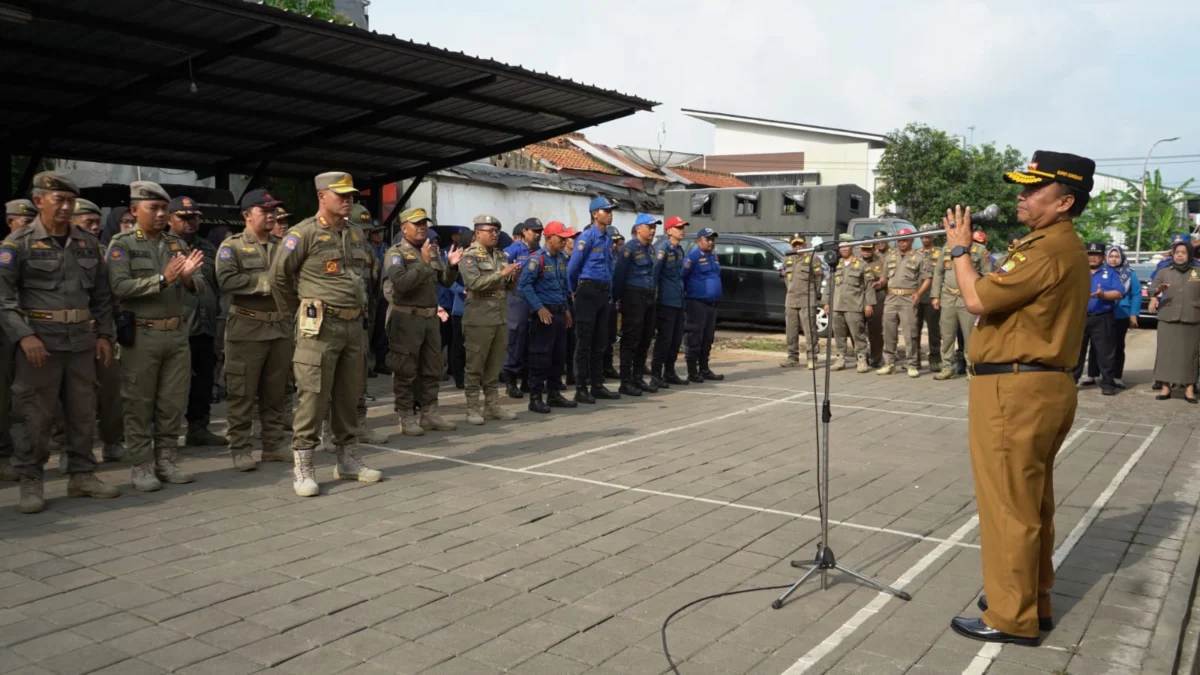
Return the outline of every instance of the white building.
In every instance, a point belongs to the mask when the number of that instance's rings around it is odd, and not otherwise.
[[[693,162],[692,166],[731,173],[752,185],[856,184],[874,195],[878,180],[877,169],[888,140],[883,134],[856,131],[721,113],[684,109],[683,114],[714,124],[714,153]]]

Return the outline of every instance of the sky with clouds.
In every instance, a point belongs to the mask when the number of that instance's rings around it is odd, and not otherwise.
[[[505,3],[452,0],[428,3],[374,0],[370,7],[370,29],[660,101],[657,109],[583,132],[599,142],[657,147],[659,130],[666,124],[665,148],[702,153],[712,151],[712,126],[679,113],[683,107],[881,133],[918,121],[983,142],[1013,145],[1028,154],[1039,148],[1069,151],[1101,159],[1100,171],[1136,177],[1141,169],[1141,159],[1155,139],[1183,137],[1154,151],[1167,182],[1179,182],[1200,173],[1200,61],[1193,1],[908,1],[811,2],[807,0],[626,0],[586,1],[521,0]]]

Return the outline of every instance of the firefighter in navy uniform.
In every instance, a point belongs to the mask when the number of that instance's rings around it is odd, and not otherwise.
[[[574,327],[567,284],[567,269],[568,259],[564,251],[570,247],[571,240],[577,233],[556,220],[545,225],[545,247],[530,256],[521,272],[518,289],[530,311],[528,360],[530,397],[529,410],[538,413],[549,413],[553,407],[574,408],[579,404],[566,399],[553,385],[561,375],[567,360],[567,334]]]
[[[718,234],[711,228],[703,228],[697,234],[696,246],[685,257],[681,275],[684,282],[687,300],[685,329],[686,359],[689,381],[700,383],[706,380],[721,381],[725,376],[714,373],[708,366],[715,330],[717,307],[722,297],[719,261],[713,251]]]
[[[684,292],[681,274],[684,255],[681,243],[687,223],[681,218],[673,216],[667,219],[665,226],[667,236],[657,245],[654,272],[658,295],[655,315],[656,331],[651,369],[651,384],[664,389],[672,385],[689,385],[688,380],[679,377],[674,368],[682,342],[684,329]]]

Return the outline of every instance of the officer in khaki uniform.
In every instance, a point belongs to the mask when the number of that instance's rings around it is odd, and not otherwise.
[[[37,216],[37,210],[31,200],[27,199],[17,199],[6,202],[5,207],[5,220],[10,233],[14,232],[30,224]]]
[[[48,457],[51,420],[61,404],[67,425],[66,450],[71,455],[67,496],[109,498],[119,496],[119,490],[97,480],[92,445],[94,439],[96,360],[107,362],[112,358],[111,339],[112,331],[111,298],[99,239],[70,223],[79,189],[66,175],[44,171],[33,178],[33,198],[40,214],[32,223],[7,237],[0,247],[0,324],[11,341],[17,345],[16,376],[25,389],[25,419],[28,441],[14,453],[13,467],[21,478],[19,509],[22,513],[36,513],[44,510],[43,468]]]
[[[518,281],[519,264],[507,262],[509,258],[497,247],[500,221],[489,214],[474,217],[475,241],[464,253],[460,265],[460,271],[466,291],[466,300],[462,324],[465,332],[467,423],[480,426],[486,419],[505,420],[516,419],[517,415],[499,407],[498,378],[507,350],[507,305],[506,294],[514,289]],[[484,407],[480,409],[480,391],[484,395]]]
[[[14,347],[4,331],[0,329],[0,481],[16,481],[20,479],[10,464],[14,448],[11,432],[12,417],[11,410],[14,404]],[[27,199],[19,199],[5,202],[5,219],[10,233],[15,232],[26,226],[36,218],[37,212],[32,202]]]
[[[787,256],[784,263],[787,268],[786,274],[785,319],[787,340],[788,358],[780,364],[783,368],[799,366],[799,336],[802,329],[806,340],[807,368],[813,371],[819,346],[816,330],[816,313],[821,293],[823,270],[819,255],[810,252]],[[804,248],[807,240],[801,235],[795,233],[789,242],[793,249]]]
[[[257,408],[261,429],[262,461],[292,461],[291,454],[286,452],[284,426],[285,389],[293,353],[293,333],[290,313],[279,309],[270,286],[269,268],[273,259],[279,255],[279,239],[271,234],[277,202],[266,189],[247,192],[240,201],[246,229],[227,238],[217,251],[216,275],[223,294],[228,295],[230,309],[225,331],[225,374],[228,393],[228,428],[229,448],[234,466],[240,471],[253,470],[257,466],[252,454],[252,418]]]
[[[979,600],[982,619],[954,618],[950,625],[960,635],[982,641],[1037,646],[1040,631],[1053,628],[1050,590],[1054,581],[1054,460],[1074,421],[1078,397],[1072,371],[1078,361],[1090,291],[1088,260],[1073,222],[1085,209],[1093,185],[1094,161],[1074,155],[1037,151],[1026,171],[1005,173],[1005,180],[1024,187],[1018,196],[1018,220],[1030,229],[994,272],[980,277],[968,255],[971,246],[970,215],[957,206],[944,220],[957,279],[966,309],[980,318],[969,345],[973,376],[969,389],[969,435],[979,521],[984,595]]]
[[[864,373],[869,371],[868,360],[869,347],[867,336],[866,315],[874,312],[868,299],[873,298],[874,290],[870,287],[874,280],[866,262],[854,254],[853,247],[843,245],[839,249],[840,258],[832,268],[833,277],[825,287],[822,300],[826,313],[830,319],[835,351],[831,370],[842,370],[845,366],[846,337],[851,338],[856,355],[856,372]],[[839,241],[852,241],[852,235],[845,233],[839,236]]]
[[[295,316],[295,351],[292,368],[300,397],[293,424],[294,490],[299,497],[319,495],[312,452],[320,443],[321,423],[328,408],[337,457],[334,478],[373,482],[381,480],[381,472],[366,467],[356,453],[356,404],[363,387],[366,341],[364,313],[368,302],[364,280],[366,273],[362,252],[362,233],[347,220],[357,191],[349,173],[328,171],[315,177],[319,208],[318,213],[290,228],[270,269],[270,284],[278,305]]]
[[[932,271],[928,263],[912,250],[912,239],[898,240],[896,248],[888,251],[883,260],[887,297],[884,308],[884,365],[875,372],[880,375],[889,375],[895,372],[896,355],[900,335],[905,336],[907,375],[912,378],[919,377],[918,361],[919,343],[913,340],[920,297],[928,290],[931,283]],[[911,229],[903,228],[897,233],[902,235],[913,234]]]
[[[111,291],[122,309],[117,322],[117,336],[122,348],[122,394],[124,401],[126,447],[132,466],[132,483],[138,491],[157,491],[163,481],[176,484],[192,482],[193,477],[176,466],[179,428],[183,420],[191,374],[191,364],[187,326],[183,321],[186,294],[203,295],[206,281],[202,273],[203,253],[199,250],[189,250],[185,242],[167,231],[169,196],[158,184],[147,181],[131,182],[131,210],[136,218],[136,227],[113,236],[107,253]]]
[[[883,254],[879,252],[880,247],[890,251],[886,243],[875,245],[863,245],[859,251],[869,274],[873,277],[872,286],[874,296],[868,293],[866,302],[874,307],[866,317],[869,346],[869,364],[873,369],[883,366],[883,348],[884,344],[883,323],[884,306],[887,296],[886,283],[884,279]],[[888,236],[887,232],[881,230],[874,233],[874,237]]]
[[[441,322],[438,316],[437,286],[449,288],[458,277],[462,251],[453,246],[444,262],[436,243],[428,238],[428,227],[433,224],[424,208],[411,208],[401,214],[402,238],[385,253],[384,268],[389,306],[387,322],[388,364],[393,376],[393,390],[403,435],[421,436],[427,431],[456,429],[456,425],[442,418],[438,411],[438,393],[444,369],[442,358]]]
[[[955,377],[957,364],[955,363],[956,335],[960,331],[968,345],[975,323],[975,317],[966,309],[956,277],[954,264],[950,256],[950,248],[948,245],[944,250],[939,264],[935,265],[931,293],[933,306],[940,311],[940,331],[943,338],[941,358],[941,370],[934,376],[934,380],[947,380]],[[991,273],[993,269],[988,251],[983,245],[972,241],[968,254],[977,275],[982,276]]]
[[[911,343],[917,346],[917,368],[921,369],[921,356],[920,348],[922,332],[928,332],[928,359],[930,372],[937,373],[941,368],[941,349],[940,310],[933,305],[932,284],[929,292],[921,293],[921,300],[917,310],[916,322]],[[923,234],[920,238],[922,245],[917,254],[931,271],[931,276],[942,265],[943,248],[935,245],[935,237]],[[921,233],[935,230],[935,225],[928,223],[920,226]]]

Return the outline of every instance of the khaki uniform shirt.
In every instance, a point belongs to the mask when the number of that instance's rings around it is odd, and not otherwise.
[[[911,250],[906,254],[901,253],[899,249],[892,249],[883,260],[884,277],[888,282],[886,288],[900,290],[917,290],[924,280],[932,278],[932,269],[926,258],[919,256],[916,252]]]
[[[112,340],[113,333],[112,300],[102,248],[95,237],[78,226],[69,226],[67,243],[63,247],[50,235],[39,217],[29,225],[8,236],[0,247],[0,324],[13,345],[27,335],[36,335],[49,351],[79,352],[94,349],[97,334]],[[52,312],[67,310],[87,310],[92,318],[70,323],[37,319],[37,310]]]
[[[196,274],[203,275],[206,283],[204,293],[199,295],[186,295],[184,303],[184,323],[189,329],[189,336],[207,335],[215,337],[217,333],[217,322],[220,314],[215,266],[217,250],[215,246],[205,238],[197,236],[188,247],[198,249],[203,253],[203,264]]]
[[[215,272],[223,294],[228,296],[230,309],[224,338],[231,341],[265,341],[292,337],[292,314],[280,308],[271,290],[269,269],[272,261],[280,254],[280,239],[270,234],[266,243],[260,243],[250,234],[244,231],[226,239],[218,250]]]
[[[917,255],[921,258],[922,264],[927,266],[930,271],[931,279],[937,272],[938,268],[942,265],[943,253],[942,247],[936,247],[932,248],[922,248],[917,251]],[[922,297],[921,304],[930,304],[933,298],[936,297],[932,292],[932,285],[930,291],[925,293]]]
[[[952,247],[945,247],[940,258],[940,263],[935,265],[932,286],[929,294],[930,298],[938,298],[943,305],[956,306],[962,306],[961,292],[957,284],[953,261],[949,254]],[[992,273],[991,259],[986,248],[977,243],[973,243],[969,253],[975,271],[981,276]]]
[[[363,253],[363,236],[359,229],[345,221],[337,230],[321,215],[306,219],[289,229],[283,240],[281,250],[272,260],[269,274],[272,291],[279,307],[290,314],[295,314],[304,298],[320,299],[328,308],[345,310],[356,309],[366,311],[368,300],[366,279],[370,272],[365,267],[366,259]]]
[[[180,277],[165,286],[160,286],[159,279],[170,259],[180,253],[187,255],[188,247],[182,239],[164,231],[156,238],[150,238],[138,226],[114,235],[110,243],[107,256],[110,286],[115,300],[120,302],[122,311],[133,312],[137,319],[168,319],[182,316],[185,309],[185,295],[201,296],[205,291],[207,282],[199,269],[192,276],[193,289],[187,289]]]
[[[429,263],[425,262],[419,249],[403,238],[400,243],[392,246],[385,254],[385,285],[388,291],[387,301],[395,306],[404,306],[429,309],[438,307],[437,284],[449,288],[457,278],[458,270],[457,266],[451,267],[444,263],[435,248]]]
[[[833,282],[827,286],[824,296],[824,304],[830,305],[830,311],[845,311],[862,313],[869,297],[874,295],[874,291],[869,287],[873,280],[868,274],[868,265],[855,255],[848,258],[839,258],[833,269]]]
[[[1175,269],[1173,265],[1169,265],[1157,271],[1150,285],[1151,289],[1157,289],[1159,284],[1169,284],[1158,305],[1157,320],[1167,322],[1200,323],[1200,268],[1192,266],[1189,272],[1182,273]]]
[[[974,287],[984,308],[969,344],[969,360],[974,363],[1039,363],[1052,367],[1073,368],[1077,364],[1084,331],[1089,293],[1090,275],[1084,246],[1069,219],[1034,231],[1019,241],[1001,265],[994,271],[980,278]]]
[[[821,294],[821,282],[823,275],[823,269],[819,256],[809,253],[787,256],[785,262],[787,266],[787,290],[785,300],[785,308],[806,308],[816,303]]]
[[[869,261],[862,258],[866,273],[870,280],[871,285],[879,280],[884,278],[884,266],[883,257],[876,252],[873,258]],[[879,305],[883,303],[887,295],[886,285],[883,289],[876,290],[873,289],[867,293],[867,304]],[[861,254],[857,252],[855,255],[861,258]],[[875,296],[872,298],[871,293]]]
[[[504,276],[499,272],[509,263],[506,254],[497,247],[488,252],[480,243],[473,243],[464,253],[459,268],[466,291],[466,299],[462,324],[467,325],[488,326],[507,323],[507,308],[506,293],[514,288],[518,279],[517,272],[510,276]]]

